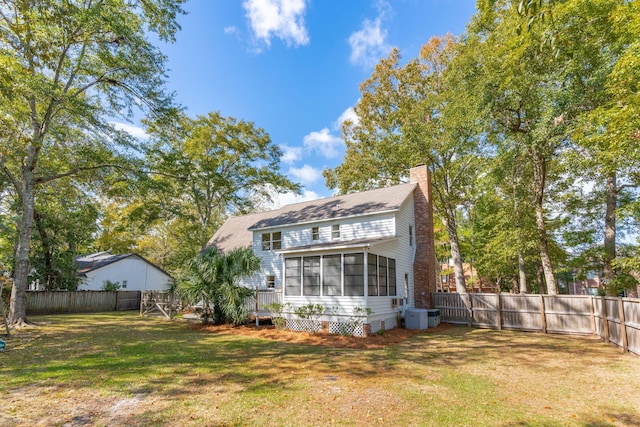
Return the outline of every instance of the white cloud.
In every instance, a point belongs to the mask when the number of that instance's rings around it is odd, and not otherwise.
[[[236,35],[239,33],[239,29],[237,27],[233,26],[228,26],[224,28],[224,30],[225,34]]]
[[[348,120],[352,122],[353,124],[358,125],[359,123],[359,119],[355,112],[353,107],[349,107],[341,114],[337,120],[335,125],[336,129],[341,129],[342,124],[346,121]]]
[[[299,46],[309,44],[309,37],[305,26],[304,17],[306,6],[306,0],[246,0],[243,4],[251,28],[256,38],[264,42],[269,47],[272,36],[280,38],[289,46]]]
[[[331,134],[328,128],[325,128],[318,132],[314,131],[305,136],[303,140],[305,148],[312,151],[316,151],[322,154],[324,157],[329,159],[336,158],[340,155],[344,146],[344,143],[340,137]]]
[[[125,132],[136,138],[145,139],[149,139],[149,135],[148,135],[143,128],[127,123],[111,122],[115,129]]]
[[[280,145],[280,149],[281,149],[283,153],[280,159],[285,163],[290,164],[302,159],[303,149],[302,147],[293,147],[285,145]]]
[[[288,174],[293,176],[303,184],[308,185],[312,184],[322,177],[322,173],[320,169],[315,168],[305,163],[301,168],[295,168],[293,167],[289,169]]]
[[[352,64],[367,67],[374,66],[380,58],[385,57],[391,49],[387,42],[387,30],[382,28],[382,20],[380,16],[373,21],[366,19],[362,22],[362,26],[360,30],[352,33],[348,40],[351,47],[351,51],[350,60]]]

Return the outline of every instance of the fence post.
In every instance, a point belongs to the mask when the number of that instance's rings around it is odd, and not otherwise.
[[[589,296],[590,302],[590,310],[591,320],[592,330],[594,335],[597,335],[596,323],[595,318],[594,299],[593,296]]]
[[[544,294],[541,294],[540,297],[541,304],[540,308],[541,316],[541,325],[542,331],[543,333],[547,333],[547,332],[546,312],[545,307]]]
[[[463,294],[459,294],[464,306],[466,310],[467,321],[468,327],[472,327],[473,317],[473,307],[472,300],[471,296],[467,293],[466,292]]]
[[[606,297],[601,297],[602,301],[602,304],[601,313],[603,317],[603,329],[605,342],[608,343],[610,342],[610,337],[608,320],[607,316]]]
[[[622,345],[623,352],[628,352],[628,339],[627,335],[625,322],[624,303],[622,297],[618,297],[618,308],[620,323],[620,330]]]
[[[117,311],[118,309],[118,301],[119,293],[116,289],[115,294],[115,300],[114,307],[113,311]]]
[[[496,303],[496,317],[498,330],[502,330],[502,326],[501,305],[501,295],[499,291],[496,295],[497,300]]]
[[[169,297],[169,306],[168,311],[169,315],[169,319],[171,319],[173,314],[174,295],[173,291],[168,291],[170,292]]]

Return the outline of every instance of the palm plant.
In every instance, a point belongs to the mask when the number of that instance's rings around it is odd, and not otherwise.
[[[190,273],[185,281],[179,285],[179,291],[186,299],[192,302],[203,301],[203,322],[240,324],[246,320],[248,313],[245,302],[253,294],[252,290],[238,285],[238,281],[242,278],[250,276],[260,270],[260,259],[256,257],[252,250],[248,248],[236,249],[226,253],[219,251],[214,247],[210,247],[199,253],[189,264]]]

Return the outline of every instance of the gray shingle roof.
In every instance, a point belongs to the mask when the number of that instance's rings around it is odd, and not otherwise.
[[[331,219],[335,219],[373,214],[388,211],[398,210],[407,197],[412,194],[416,184],[410,183],[345,195],[287,205],[272,211],[229,218],[209,241],[207,245],[215,245],[219,250],[226,251],[241,247],[250,247],[252,242],[252,231],[263,229],[323,221]]]

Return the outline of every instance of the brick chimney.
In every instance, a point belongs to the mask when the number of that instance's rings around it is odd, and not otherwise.
[[[433,219],[432,199],[430,173],[426,165],[419,165],[409,170],[410,183],[418,183],[414,191],[414,212],[416,249],[413,268],[414,274],[414,305],[418,308],[430,308],[432,303],[430,294],[436,291],[436,261],[434,240]]]

